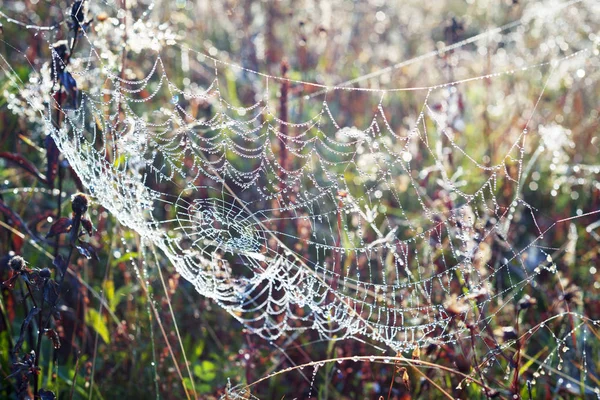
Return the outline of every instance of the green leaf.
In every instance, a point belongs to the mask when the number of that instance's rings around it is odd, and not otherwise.
[[[191,379],[187,377],[186,377],[184,378],[183,379],[183,385],[186,390],[193,391],[194,389],[194,385]]]
[[[10,358],[9,357],[10,346],[9,345],[9,334],[7,330],[3,330],[0,334],[0,365],[10,365],[9,362]]]
[[[198,393],[202,394],[203,393],[209,393],[212,391],[212,387],[210,384],[202,383],[196,383],[195,385],[195,389]],[[183,378],[183,385],[185,389],[189,391],[193,391],[194,389],[194,384],[191,379],[186,377],[187,378]]]
[[[133,260],[139,257],[139,253],[137,252],[127,252],[127,253],[118,258],[111,261],[111,265],[115,266],[123,262],[127,262],[128,261]]]
[[[194,354],[196,358],[200,358],[204,350],[205,346],[205,341],[203,340],[201,340],[195,348],[194,350]]]
[[[115,159],[114,164],[113,162],[114,167],[118,168],[119,166],[127,164],[126,163],[126,161],[125,154],[121,154],[120,156]]]
[[[106,343],[110,343],[109,331],[107,326],[102,315],[98,313],[98,311],[94,309],[90,308],[87,313],[85,319],[87,324],[95,330],[102,338]]]
[[[106,280],[103,285],[104,293],[106,297],[108,303],[112,311],[114,311],[116,307],[117,306],[113,307],[115,299],[115,288],[114,281],[112,280]]]
[[[135,290],[135,288],[132,284],[128,284],[130,285],[123,286],[116,290],[114,294],[114,301],[108,303],[112,311],[114,312],[120,303],[130,294]]]
[[[197,385],[197,391],[201,394],[209,393],[212,392],[212,386],[209,384],[203,383],[201,383]]]
[[[194,374],[199,378],[204,381],[211,381],[216,378],[216,374],[217,368],[215,364],[208,360],[204,360],[199,364],[194,365]]]

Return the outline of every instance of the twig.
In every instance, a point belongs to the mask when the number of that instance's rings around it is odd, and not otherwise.
[[[74,374],[72,382],[70,394],[69,399],[72,400],[73,398],[76,382],[79,366],[80,357],[77,357],[76,361]]]
[[[388,393],[387,400],[390,400],[391,399],[392,391],[395,379],[396,373],[396,366],[394,365],[393,371],[392,378],[389,389]]]
[[[431,384],[435,387],[443,394],[448,398],[452,400],[455,398],[451,395],[435,382],[425,374],[415,367],[411,368],[422,376]]]

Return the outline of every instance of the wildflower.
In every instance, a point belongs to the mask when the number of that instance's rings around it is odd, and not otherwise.
[[[518,305],[518,309],[519,311],[528,309],[537,304],[537,300],[528,295],[526,295],[521,299],[519,300]]]

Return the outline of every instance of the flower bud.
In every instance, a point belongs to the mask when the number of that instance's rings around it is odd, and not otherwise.
[[[89,203],[89,201],[86,195],[82,193],[77,193],[79,194],[75,194],[72,198],[72,208],[73,212],[77,214],[82,215],[87,211]]]
[[[50,270],[48,268],[44,268],[39,272],[39,276],[44,279],[50,278],[51,274]]]

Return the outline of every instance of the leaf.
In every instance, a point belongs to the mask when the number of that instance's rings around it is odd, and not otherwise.
[[[33,163],[26,159],[22,156],[18,154],[6,152],[0,152],[0,157],[9,161],[23,169],[33,175],[38,179],[43,182],[47,182],[47,178],[37,169]]]
[[[53,261],[53,264],[57,269],[60,272],[61,276],[65,274],[66,271],[68,266],[65,261],[63,257],[59,254],[60,255],[57,255]]]
[[[108,303],[112,311],[115,311],[118,306],[121,302],[123,300],[127,298],[127,296],[134,292],[135,288],[133,285],[129,284],[129,285],[118,287],[120,288],[116,290],[114,295],[114,299],[112,303]]]
[[[61,234],[69,232],[72,228],[73,222],[70,218],[66,217],[61,217],[51,226],[46,238],[50,238],[55,236]]]
[[[58,349],[61,347],[60,340],[58,334],[55,330],[51,329],[45,329],[44,331],[44,335],[45,335],[52,341],[54,349]]]
[[[18,280],[19,274],[17,273],[13,273],[13,274],[10,278],[3,282],[2,281],[2,286],[8,289],[8,290],[12,290],[14,288],[17,278]]]
[[[4,330],[0,332],[0,348],[3,349],[9,349],[9,331],[5,329]],[[9,365],[10,357],[9,352],[7,351],[1,351],[0,354],[0,365]]]
[[[13,351],[16,354],[21,348],[25,339],[25,334],[29,325],[34,317],[40,312],[40,308],[34,307],[29,311],[27,316],[21,325],[20,334]]]
[[[199,383],[196,388],[198,393],[202,394],[206,394],[211,392],[213,388],[212,385],[204,383]]]
[[[70,174],[71,176],[74,181],[77,188],[79,192],[84,192],[84,188],[83,184],[81,180],[75,171],[72,166],[69,165],[68,170],[69,168]]]
[[[79,240],[79,245],[77,246],[76,247],[80,254],[84,256],[88,259],[94,258],[92,259],[98,260],[98,255],[97,257],[96,249],[90,244],[86,242]]]
[[[204,381],[211,381],[215,379],[216,375],[217,368],[215,364],[208,360],[204,360],[199,364],[194,365],[194,375]]]
[[[420,358],[420,348],[418,344],[417,344],[412,353],[412,358],[416,360],[419,360]]]
[[[29,218],[28,221],[29,226],[36,226],[40,224],[44,223],[48,220],[48,216],[49,217],[53,219],[55,214],[55,210],[48,210],[41,212],[37,213]]]
[[[102,338],[107,344],[110,343],[109,331],[107,326],[102,315],[96,310],[89,308],[85,319],[87,324],[95,330]]]
[[[111,279],[107,279],[103,284],[103,286],[104,294],[111,310],[114,311],[113,305],[115,300],[115,288],[114,281]]]
[[[41,282],[43,282],[39,276],[39,272],[37,270],[23,269],[21,272],[21,276],[24,281],[28,284],[36,288],[38,287]]]
[[[59,285],[56,281],[52,280],[48,280],[48,281],[44,287],[44,301],[53,307],[57,305],[59,297]]]
[[[22,248],[25,242],[23,238],[20,236],[16,235],[12,235],[12,241],[13,249],[15,252],[16,253],[22,253]]]
[[[89,236],[90,235],[91,236],[93,232],[93,226],[90,220],[85,218],[81,218],[81,223],[83,227],[87,232]]]
[[[201,340],[198,344],[194,350],[194,354],[196,358],[199,358],[202,354],[204,350],[205,346],[205,341],[203,340]]]
[[[115,266],[121,263],[126,262],[133,260],[134,260],[139,257],[139,253],[137,252],[129,252],[116,259],[111,262],[111,265]]]
[[[22,232],[26,232],[30,236],[37,239],[37,236],[31,231],[29,229],[25,223],[18,214],[13,211],[0,199],[0,213],[4,214],[4,215],[12,220],[12,226]]]
[[[196,392],[201,394],[206,393],[210,393],[212,390],[212,386],[208,384],[204,383],[196,383],[195,386],[193,381],[188,377],[187,377],[183,379],[183,385],[186,390],[190,391],[190,392],[195,390]]]
[[[59,157],[60,153],[52,137],[49,135],[47,135],[45,141],[47,156],[47,170],[46,175],[48,184],[53,187],[54,180],[57,174],[58,168]]]
[[[22,134],[19,134],[18,137],[19,139],[31,147],[33,147],[36,151],[41,152],[42,152],[42,149],[28,137]]]
[[[71,25],[72,29],[76,32],[79,30],[80,26],[85,20],[84,9],[84,5],[82,1],[78,0],[73,3],[70,14],[71,20]]]
[[[406,369],[404,369],[404,371],[402,375],[402,380],[408,391],[409,390],[410,392],[410,379],[408,373]]]
[[[194,391],[194,385],[192,381],[189,377],[185,377],[183,380],[183,385],[186,390],[190,391]]]
[[[75,80],[71,74],[67,71],[63,71],[59,76],[59,79],[71,101],[69,105],[70,108],[77,108],[77,97],[78,91],[77,84]]]

